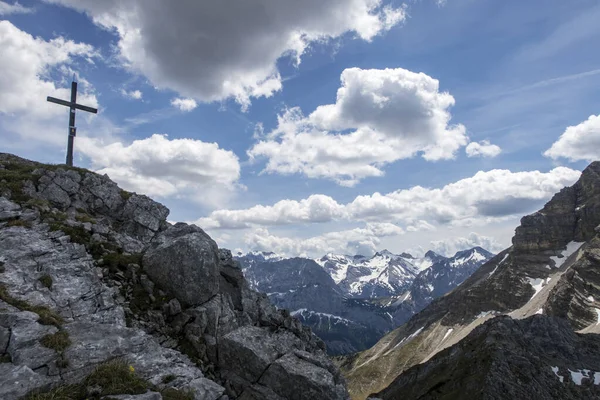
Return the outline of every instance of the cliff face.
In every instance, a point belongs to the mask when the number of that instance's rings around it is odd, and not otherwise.
[[[18,399],[35,391],[70,394],[74,398],[101,398],[107,395],[140,395],[139,399],[173,398],[174,394],[192,399],[347,399],[344,380],[325,355],[323,343],[285,310],[277,310],[265,296],[249,289],[240,269],[227,250],[219,249],[214,241],[197,226],[182,224],[171,225],[166,222],[168,208],[145,197],[123,191],[108,178],[80,169],[38,164],[0,153],[0,360],[0,399]],[[126,366],[118,378],[126,383],[115,385],[115,379],[101,379],[106,371],[116,369]]]
[[[343,369],[348,380],[351,396],[361,400],[371,393],[382,391],[407,369],[429,360],[441,351],[458,343],[479,325],[498,315],[507,315],[518,320],[538,314],[565,319],[572,330],[588,333],[600,332],[598,317],[600,313],[600,235],[600,162],[595,162],[586,168],[576,184],[559,192],[539,212],[523,217],[513,239],[513,246],[502,252],[481,267],[463,283],[449,294],[437,299],[402,326],[384,337],[371,349],[343,361]]]

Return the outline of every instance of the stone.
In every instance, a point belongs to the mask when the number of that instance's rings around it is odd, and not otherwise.
[[[218,249],[216,244],[206,233],[196,226],[179,223],[156,235],[152,242],[143,259],[145,271],[154,282],[169,294],[179,300],[182,305],[186,307],[199,305],[205,302],[218,293],[219,287],[219,276]]]
[[[181,305],[177,299],[171,299],[167,304],[167,314],[170,316],[175,316],[181,313],[182,309]]]
[[[224,392],[225,392],[225,388],[210,380],[205,378],[199,378],[192,381],[188,383],[188,388],[192,390],[194,395],[194,400],[215,400],[220,399]]]
[[[42,387],[51,383],[52,379],[48,377],[38,374],[28,367],[24,365],[14,365],[10,363],[0,363],[0,399],[15,400],[21,398],[36,388]]]
[[[334,376],[328,371],[320,366],[309,362],[310,358],[299,358],[296,354],[288,353],[271,364],[261,377],[259,383],[268,387],[283,398],[288,399],[308,400],[313,399],[344,399],[348,398],[343,382],[338,378],[337,383]]]

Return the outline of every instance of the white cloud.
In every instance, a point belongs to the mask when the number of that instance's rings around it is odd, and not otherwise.
[[[128,91],[124,89],[121,89],[120,93],[125,97],[131,99],[137,100],[141,100],[143,96],[143,94],[140,90],[136,90]]]
[[[79,138],[80,148],[91,160],[97,172],[107,174],[124,188],[151,196],[163,197],[189,197],[204,205],[212,206],[223,203],[236,189],[240,173],[240,165],[237,157],[233,152],[221,149],[216,143],[206,143],[199,140],[187,139],[169,139],[164,135],[156,134],[148,138],[134,141],[129,145],[118,142],[107,144],[95,139]]]
[[[453,256],[456,252],[478,246],[483,248],[493,253],[497,253],[506,248],[493,237],[485,236],[480,235],[472,231],[467,237],[457,237],[436,241],[431,241],[431,250],[439,254],[447,256]]]
[[[272,251],[282,256],[295,257],[293,256],[317,257],[327,253],[346,254],[358,254],[369,255],[374,253],[379,247],[381,237],[402,235],[405,231],[398,226],[388,223],[371,223],[362,228],[357,228],[349,230],[334,232],[329,232],[321,235],[308,238],[288,237],[273,235],[265,228],[256,229],[245,236],[245,244],[252,251]]]
[[[484,140],[480,142],[472,142],[467,145],[465,149],[466,153],[468,157],[489,157],[491,158],[495,157],[501,153],[501,149],[499,146],[492,144],[487,140]]]
[[[301,173],[310,178],[329,178],[344,186],[352,186],[363,178],[384,175],[382,167],[386,164],[420,154],[425,159],[431,161],[454,158],[456,150],[468,143],[464,125],[449,125],[451,117],[449,109],[454,103],[454,99],[448,92],[439,92],[439,82],[423,73],[416,73],[403,69],[365,70],[350,67],[341,73],[341,86],[338,90],[336,103],[319,106],[309,117],[304,116],[299,108],[291,108],[278,118],[278,127],[250,149],[247,154],[253,160],[263,157],[268,159],[264,172],[286,174]]]
[[[197,107],[197,103],[194,99],[188,98],[176,98],[171,101],[171,105],[181,110],[182,111],[187,112],[191,111]]]
[[[4,1],[0,1],[0,15],[19,14],[27,13],[31,13],[34,12],[34,9],[22,6],[22,5],[17,2],[15,2],[12,4],[8,3]]]
[[[471,226],[505,218],[509,216],[519,216],[536,209],[562,188],[575,183],[581,172],[563,167],[558,167],[546,173],[537,171],[515,172],[503,170],[480,171],[472,177],[463,179],[440,188],[435,189],[416,186],[409,189],[395,191],[384,195],[377,193],[357,197],[347,204],[341,204],[327,195],[314,195],[302,200],[282,200],[270,206],[257,205],[248,209],[234,210],[218,210],[211,213],[208,217],[199,219],[196,223],[200,226],[209,229],[226,229],[293,224],[320,223],[335,221],[364,221],[391,222],[404,225],[408,231],[427,230],[434,230],[437,225],[452,225]]]
[[[573,162],[583,160],[590,162],[600,159],[600,115],[591,115],[587,120],[575,126],[569,126],[560,137],[543,155],[554,159],[565,158]]]
[[[38,147],[63,147],[66,140],[66,122],[69,109],[46,101],[47,95],[68,100],[70,96],[70,79],[73,71],[67,66],[79,58],[91,59],[98,56],[92,46],[67,40],[61,37],[46,41],[40,38],[35,38],[29,34],[20,30],[8,21],[0,21],[0,59],[9,61],[0,63],[0,131],[2,136],[14,136],[2,142],[11,150],[23,146],[31,149],[31,140],[35,140]],[[98,102],[86,80],[80,78],[78,102],[97,108]],[[51,78],[51,73],[63,80],[58,82]]]
[[[87,0],[45,0],[54,3],[62,4],[88,13],[98,25],[115,30],[119,36],[118,48],[123,59],[131,69],[138,71],[148,77],[155,86],[173,89],[184,96],[203,101],[216,101],[232,97],[244,107],[248,106],[252,97],[269,96],[281,89],[282,80],[276,64],[281,57],[289,56],[299,63],[303,54],[311,44],[338,38],[347,33],[353,33],[362,40],[369,41],[405,19],[404,7],[396,8],[382,5],[382,0],[277,0],[248,0],[241,2],[182,0],[171,2],[156,0],[105,1]]]

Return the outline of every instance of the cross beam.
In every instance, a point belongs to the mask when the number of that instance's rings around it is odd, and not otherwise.
[[[76,103],[77,91],[77,83],[74,79],[71,86],[71,102],[48,96],[46,101],[69,107],[70,111],[68,134],[68,142],[66,160],[66,164],[69,166],[73,166],[73,151],[74,139],[76,135],[75,119],[76,109],[96,114],[98,110],[94,108],[82,105]]]

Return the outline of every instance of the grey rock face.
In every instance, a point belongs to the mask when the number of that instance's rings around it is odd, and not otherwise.
[[[193,390],[195,399],[224,400],[242,393],[237,389],[247,387],[250,393],[275,393],[271,388],[247,377],[240,368],[260,364],[267,368],[283,356],[302,348],[324,374],[335,376],[336,369],[328,369],[323,342],[286,311],[276,309],[265,296],[250,289],[231,253],[221,249],[200,228],[184,224],[169,225],[166,221],[168,209],[144,196],[124,192],[107,177],[81,170],[39,165],[0,153],[0,331],[0,356],[4,362],[0,363],[0,399],[16,400],[32,390],[58,384],[79,383],[100,364],[115,358],[126,360],[139,376],[159,389]],[[231,338],[244,329],[252,329],[258,342],[263,338],[278,350],[275,358],[265,357],[263,348],[244,345]],[[347,397],[343,380],[335,378],[329,390],[317,376],[310,383],[340,400]],[[49,336],[58,334],[69,339],[63,347],[45,348]],[[124,399],[160,399],[161,394],[149,392],[142,395],[124,395]],[[296,381],[292,366],[278,375],[292,384]],[[248,365],[236,362],[234,349],[243,349]],[[22,186],[1,178],[6,171],[13,180],[17,173],[22,175]],[[227,376],[238,377],[230,385]],[[298,366],[307,361],[298,357]],[[229,354],[231,363],[222,359]]]
[[[159,283],[162,288],[176,298],[185,306],[194,306],[199,305],[207,301],[219,291],[219,261],[217,244],[203,231],[194,225],[176,224],[158,235],[151,243],[150,248],[145,252],[144,261],[145,271],[152,280]]]

